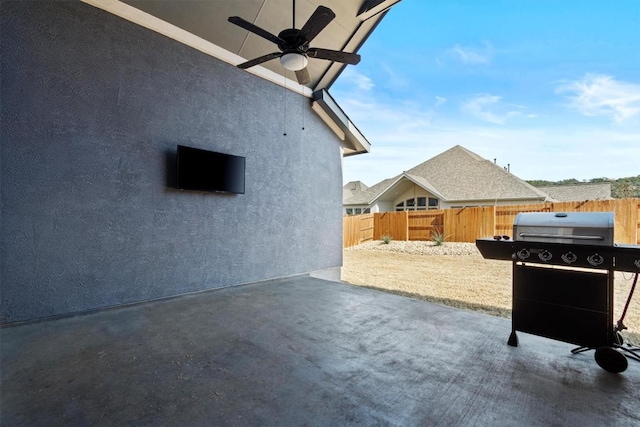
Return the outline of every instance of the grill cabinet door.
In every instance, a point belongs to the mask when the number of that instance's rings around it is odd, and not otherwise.
[[[609,309],[608,274],[601,272],[589,272],[520,265],[514,262],[513,293],[513,328],[517,330],[582,346],[596,347],[610,344],[613,325]]]

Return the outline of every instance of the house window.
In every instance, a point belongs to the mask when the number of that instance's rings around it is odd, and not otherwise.
[[[408,199],[403,202],[397,203],[394,210],[398,212],[407,210],[408,211],[420,210],[435,209],[439,209],[439,201],[437,198],[427,197],[419,197],[415,198]]]
[[[346,208],[346,215],[358,215],[368,213],[370,213],[370,208]]]
[[[425,197],[419,197],[415,200],[417,200],[417,210],[422,211],[422,210],[426,210],[427,202],[427,198]]]

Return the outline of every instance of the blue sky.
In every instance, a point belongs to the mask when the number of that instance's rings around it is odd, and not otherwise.
[[[510,165],[512,173],[523,179],[559,180],[573,178],[581,180],[603,177],[616,178],[640,175],[640,0],[482,0],[403,0],[390,11],[360,50],[362,61],[356,66],[348,66],[331,89],[331,94],[372,144],[371,153],[344,158],[344,182],[359,180],[370,186],[383,179],[392,177],[458,144],[502,166]]]

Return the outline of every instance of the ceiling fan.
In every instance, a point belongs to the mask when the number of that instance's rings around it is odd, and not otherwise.
[[[228,21],[270,41],[277,45],[280,51],[268,54],[237,65],[238,68],[246,69],[278,57],[284,69],[295,71],[297,81],[302,85],[310,83],[310,77],[307,67],[309,57],[354,65],[360,62],[360,55],[340,51],[309,47],[310,42],[335,18],[335,13],[327,7],[323,6],[318,7],[301,29],[295,29],[295,0],[293,0],[293,23],[292,28],[282,30],[277,36],[237,16],[228,17]]]

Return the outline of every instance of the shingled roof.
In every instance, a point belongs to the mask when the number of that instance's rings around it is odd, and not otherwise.
[[[369,188],[363,182],[359,181],[351,181],[343,186],[343,202],[352,198],[356,195],[359,195]]]
[[[457,144],[450,149],[422,163],[395,177],[382,181],[360,193],[352,192],[349,198],[344,198],[344,204],[367,204],[372,202],[397,181],[403,177],[413,181],[437,195],[443,200],[449,202],[511,199],[538,199],[542,201],[549,199],[547,194],[515,176],[503,168]]]
[[[366,205],[376,198],[392,185],[400,176],[399,174],[398,176],[384,180],[371,187],[367,187],[361,183],[365,187],[359,186],[363,190],[359,191],[355,189],[359,187],[353,185],[353,183],[361,181],[353,181],[347,184],[343,188],[343,204],[348,205]]]
[[[611,183],[587,183],[583,184],[575,184],[556,186],[536,187],[541,191],[545,192],[558,201],[575,201],[598,200],[604,200],[611,199]]]
[[[546,194],[512,174],[503,168],[457,144],[452,148],[410,169],[407,173],[425,178],[441,193],[446,201],[477,200],[514,199],[548,198]]]

